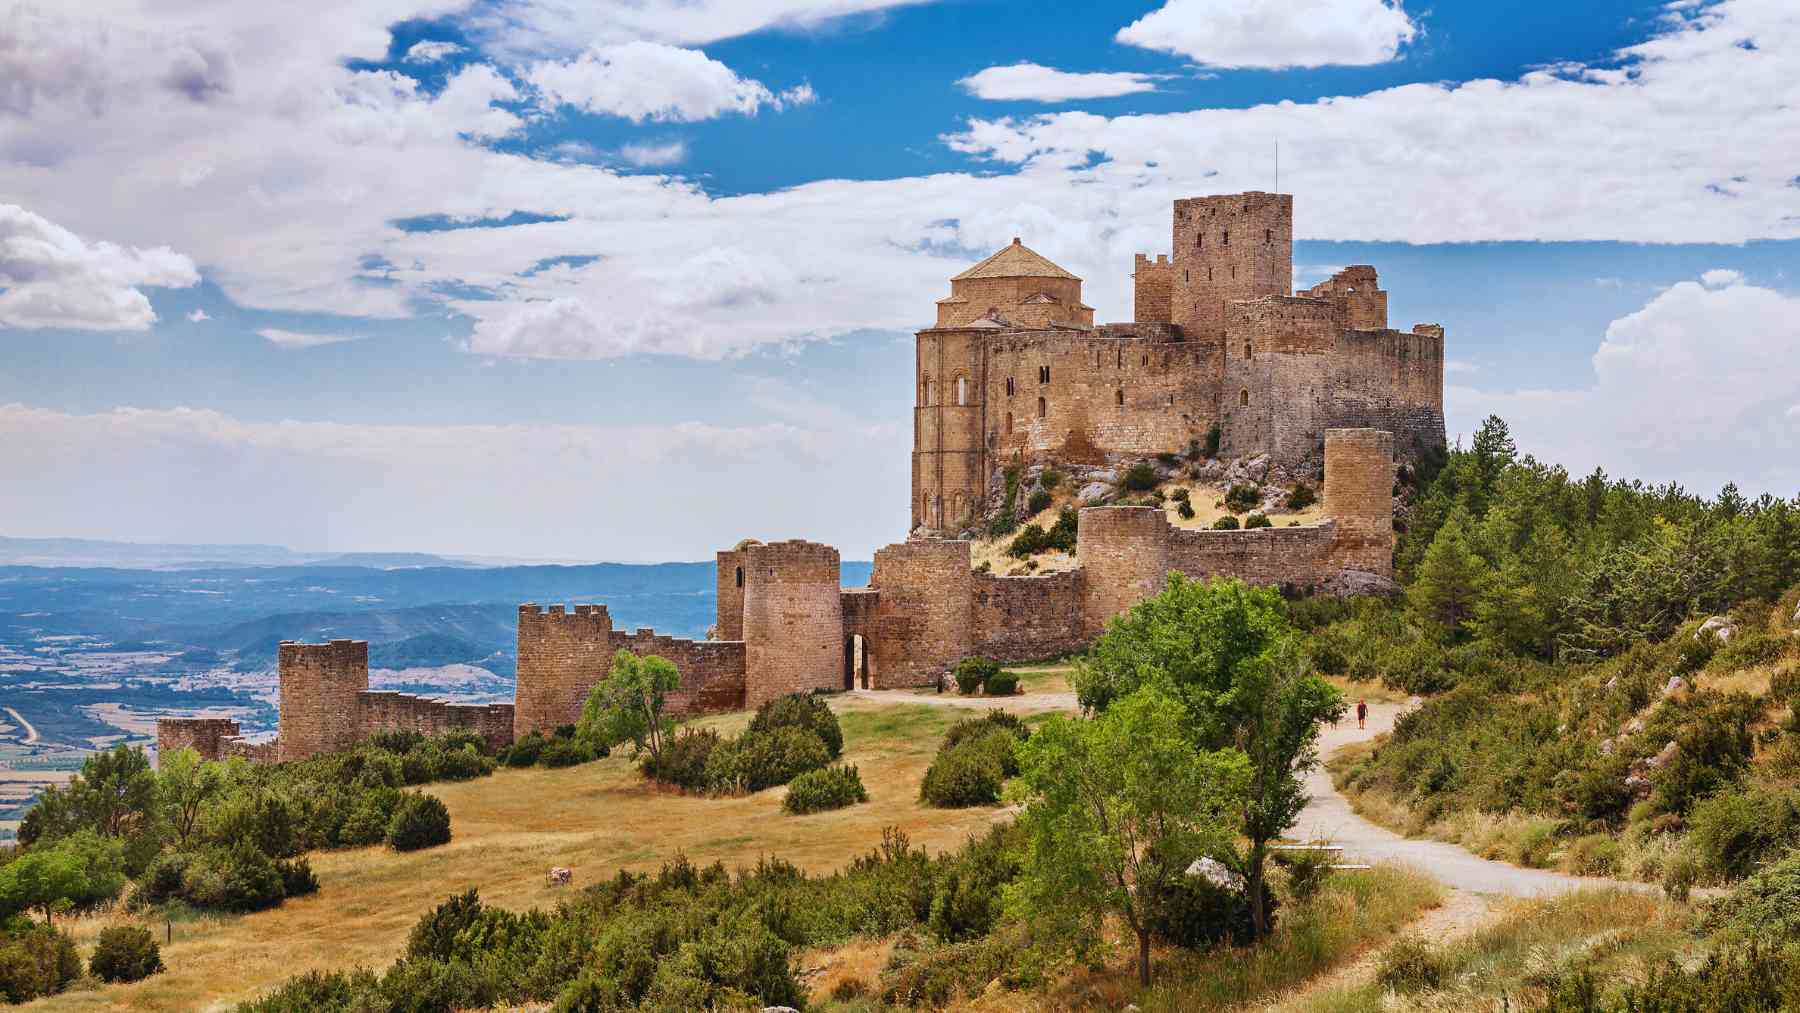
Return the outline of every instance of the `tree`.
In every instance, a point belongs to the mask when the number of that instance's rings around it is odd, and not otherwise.
[[[194,749],[181,749],[160,754],[157,776],[157,797],[164,821],[176,836],[179,845],[185,846],[196,826],[202,809],[207,802],[219,794],[224,784],[224,775],[217,765],[206,763]]]
[[[1148,905],[1199,855],[1227,850],[1251,775],[1245,757],[1235,749],[1201,750],[1193,743],[1184,707],[1159,685],[1135,689],[1092,719],[1053,718],[1021,746],[1021,789],[1029,800],[1021,817],[1027,841],[1023,873],[1009,889],[1009,902],[1056,945],[1085,952],[1100,944],[1105,917],[1117,914],[1136,935],[1139,980],[1150,984]]]
[[[1259,937],[1269,928],[1260,896],[1268,843],[1291,827],[1305,801],[1299,777],[1317,761],[1315,745],[1319,723],[1342,715],[1345,706],[1341,693],[1301,662],[1279,593],[1270,588],[1254,589],[1235,579],[1193,581],[1171,573],[1167,590],[1115,618],[1078,667],[1076,681],[1077,697],[1086,709],[1099,710],[1148,684],[1159,684],[1184,706],[1191,741],[1200,750],[1240,749],[1250,757],[1254,786],[1240,814],[1241,829],[1250,846],[1243,854],[1225,852],[1250,886],[1253,926]]]
[[[120,837],[152,827],[156,814],[156,776],[142,748],[123,745],[90,756],[64,790],[47,789],[21,825],[20,839],[23,844],[52,841],[87,828],[103,836]]]
[[[1477,604],[1488,587],[1488,570],[1485,562],[1471,547],[1467,531],[1470,521],[1468,513],[1458,510],[1449,517],[1433,539],[1419,568],[1416,580],[1408,591],[1409,604],[1416,615],[1427,623],[1442,628],[1451,639],[1459,637],[1475,614]]]
[[[117,896],[124,883],[122,846],[118,840],[100,837],[91,830],[82,830],[51,844],[34,846],[0,869],[0,922],[25,911],[38,911],[49,925],[55,912],[90,908]]]
[[[595,686],[584,704],[576,732],[583,737],[608,748],[630,741],[638,752],[649,752],[652,764],[659,760],[664,743],[673,732],[674,721],[663,713],[666,695],[681,688],[679,672],[671,662],[656,656],[640,657],[627,650],[620,650],[613,657],[608,676]]]

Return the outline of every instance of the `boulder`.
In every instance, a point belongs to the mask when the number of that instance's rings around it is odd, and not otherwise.
[[[1399,593],[1399,587],[1392,579],[1370,572],[1351,570],[1345,570],[1331,575],[1320,586],[1320,590],[1327,594],[1341,597],[1364,596],[1391,596]]]
[[[1118,473],[1111,469],[1092,469],[1087,471],[1083,477],[1088,481],[1094,483],[1104,483],[1110,485],[1116,484],[1119,479]]]
[[[1646,759],[1643,764],[1651,769],[1661,769],[1665,767],[1675,759],[1679,752],[1679,745],[1674,741],[1670,741],[1654,756]]]
[[[1609,738],[1601,741],[1598,748],[1602,756],[1612,756],[1616,749],[1615,741]]]
[[[1727,618],[1719,616],[1714,616],[1707,619],[1695,633],[1695,639],[1702,639],[1709,634],[1713,635],[1722,643],[1728,642],[1735,633],[1735,625]]]
[[[1661,692],[1664,698],[1686,691],[1691,688],[1687,682],[1679,676],[1671,676]]]
[[[1621,735],[1635,735],[1642,731],[1645,725],[1643,718],[1634,718],[1625,725],[1621,730]]]
[[[1112,489],[1110,485],[1095,481],[1083,486],[1077,494],[1078,501],[1084,505],[1091,505],[1099,502],[1111,495]]]
[[[1189,865],[1185,871],[1187,875],[1203,878],[1216,887],[1232,892],[1242,892],[1245,887],[1244,879],[1215,860],[1208,857],[1202,857]]]
[[[1634,772],[1625,778],[1624,785],[1637,799],[1647,798],[1653,787],[1650,780]]]

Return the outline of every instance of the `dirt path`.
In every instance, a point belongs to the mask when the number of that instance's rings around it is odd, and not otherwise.
[[[39,742],[39,735],[35,728],[15,709],[10,706],[3,708],[23,729],[26,736],[21,740],[21,744],[29,745]]]
[[[1072,711],[1078,709],[1075,693],[1028,693],[1005,697],[963,696],[954,692],[934,693],[921,693],[904,690],[853,690],[843,696],[889,705],[918,705],[975,709],[981,710],[1002,709],[1023,713],[1032,713],[1057,710]]]

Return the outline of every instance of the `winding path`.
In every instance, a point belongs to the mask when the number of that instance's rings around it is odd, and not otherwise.
[[[29,745],[39,742],[39,735],[36,729],[15,709],[10,706],[3,708],[23,729],[26,736],[21,740],[21,744]]]

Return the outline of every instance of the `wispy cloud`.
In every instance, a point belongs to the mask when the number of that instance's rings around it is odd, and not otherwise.
[[[1114,97],[1156,90],[1156,77],[1150,74],[1126,72],[1069,72],[1028,62],[990,67],[957,82],[965,91],[982,99],[1044,102],[1049,103],[1075,100]]]
[[[264,328],[257,331],[258,335],[281,348],[299,349],[358,340],[364,335],[348,333],[299,332],[275,328]]]
[[[452,42],[427,40],[416,43],[408,49],[403,58],[404,62],[414,64],[427,64],[437,62],[450,56],[466,51],[465,47]]]
[[[206,321],[212,318],[202,309],[197,308],[186,315],[186,319],[190,322],[197,323]]]
[[[685,142],[679,139],[665,142],[653,142],[627,143],[620,148],[620,158],[634,166],[659,168],[678,164],[686,158],[687,150]]]

